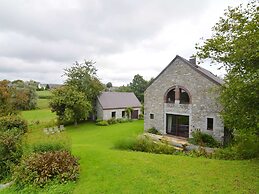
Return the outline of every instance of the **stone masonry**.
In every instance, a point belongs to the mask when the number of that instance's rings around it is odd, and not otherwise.
[[[177,55],[174,60],[166,67],[146,90],[144,95],[145,109],[144,120],[145,118],[144,129],[146,130],[153,127],[160,131],[162,134],[166,134],[166,114],[183,115],[189,116],[189,137],[191,137],[191,132],[197,129],[212,135],[219,140],[223,141],[224,131],[224,126],[219,114],[221,107],[216,99],[218,96],[216,89],[220,84],[205,74],[199,71],[197,66],[193,64],[193,67],[188,61]],[[184,88],[189,92],[190,100],[189,104],[170,103],[166,103],[165,96],[168,90],[174,86],[178,87],[179,86]],[[207,118],[213,118],[213,130],[207,130]],[[153,118],[149,115],[152,114]],[[212,73],[211,76],[215,76]]]

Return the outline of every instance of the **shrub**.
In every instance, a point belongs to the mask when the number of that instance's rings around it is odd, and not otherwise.
[[[190,138],[189,141],[191,143],[197,145],[209,147],[219,147],[220,145],[221,144],[210,135],[205,133],[200,132],[202,131],[195,130],[197,131],[192,132],[192,137],[194,138]]]
[[[160,135],[162,134],[158,131],[158,130],[153,127],[151,128],[150,128],[146,131],[149,133]]]
[[[8,177],[11,173],[11,170],[13,166],[18,164],[22,155],[23,152],[22,147],[21,138],[18,134],[17,136],[17,131],[19,129],[14,129],[11,131],[0,131],[0,157],[1,155],[0,164],[0,180],[1,180]]]
[[[32,145],[32,152],[37,153],[42,153],[52,151],[65,151],[70,152],[70,147],[67,145],[63,143],[59,142],[49,142],[45,143],[43,142],[41,143],[37,143]]]
[[[23,159],[20,165],[15,170],[14,176],[15,180],[15,184],[19,187],[23,187],[28,184],[35,185],[42,187],[47,183],[52,180],[56,180],[61,183],[64,183],[68,181],[74,181],[78,178],[79,174],[79,170],[78,159],[73,156],[67,151],[54,151],[56,152],[35,153]]]
[[[144,115],[143,114],[139,114],[139,120],[143,120],[144,119]]]
[[[105,120],[101,121],[100,121],[96,123],[96,125],[103,126],[108,126],[110,124]]]
[[[107,121],[109,125],[114,124],[118,123],[116,122],[118,121],[114,118],[112,118],[108,120]]]
[[[119,118],[118,117],[117,122],[120,123],[132,122],[132,120],[131,119],[123,118]]]
[[[160,154],[172,154],[176,151],[175,148],[174,148],[166,143],[156,142],[153,141],[150,137],[144,136],[140,136],[135,139],[127,139],[118,141],[115,145],[115,148],[122,149],[128,149],[136,151],[146,152]]]
[[[247,132],[240,132],[235,134],[235,139],[234,137],[235,143],[226,148],[222,149],[219,149],[216,151],[214,156],[217,158],[222,159],[236,160],[237,159],[246,159],[259,158],[259,139],[258,135],[254,132],[250,132],[246,131]]]
[[[16,128],[16,131],[22,134],[26,133],[28,129],[28,127],[27,122],[20,117],[16,115],[10,115],[6,116],[0,117],[0,131],[8,131],[13,129]]]

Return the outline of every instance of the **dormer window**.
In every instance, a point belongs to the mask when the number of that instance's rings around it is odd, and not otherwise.
[[[189,94],[186,89],[183,89],[185,88],[178,86],[176,86],[172,88],[167,92],[166,97],[166,103],[176,103],[177,100],[179,102],[177,103],[184,104],[189,104],[190,102],[190,98]]]

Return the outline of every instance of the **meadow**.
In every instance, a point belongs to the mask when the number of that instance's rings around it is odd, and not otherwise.
[[[256,193],[259,189],[258,183],[259,179],[258,160],[230,161],[209,159],[205,158],[194,158],[186,156],[182,156],[145,153],[140,152],[116,150],[114,147],[115,143],[122,138],[135,137],[143,132],[143,121],[140,120],[129,123],[118,124],[107,126],[98,126],[91,122],[84,123],[77,126],[68,126],[63,134],[71,142],[72,148],[72,153],[80,158],[80,179],[75,183],[70,183],[61,185],[54,184],[42,189],[26,188],[19,193],[74,193],[78,194],[93,193]],[[32,122],[37,120],[46,121],[53,119],[56,116],[48,110],[42,110],[26,111],[22,113],[23,117]],[[48,138],[55,138],[55,136],[51,137],[47,137],[42,131],[41,124],[40,125],[32,127],[26,138],[29,142],[33,142]],[[3,192],[10,193],[14,193],[18,192],[11,187]]]

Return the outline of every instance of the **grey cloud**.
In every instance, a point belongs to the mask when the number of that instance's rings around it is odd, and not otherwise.
[[[219,1],[207,0],[192,1],[188,0],[165,0],[161,1],[155,0],[57,0],[46,0],[42,1],[38,0],[0,0],[0,72],[2,76],[13,77],[16,72],[23,72],[25,78],[29,77],[29,72],[33,72],[32,77],[39,78],[45,82],[58,80],[62,80],[61,75],[64,67],[71,65],[76,60],[91,59],[96,60],[99,68],[100,76],[105,80],[111,79],[118,83],[124,82],[131,79],[134,73],[142,73],[146,75],[150,72],[156,72],[168,62],[157,65],[153,64],[151,60],[138,60],[144,57],[149,58],[148,54],[135,56],[127,55],[124,57],[112,57],[115,55],[121,55],[137,48],[144,50],[152,56],[163,50],[171,49],[171,55],[174,56],[178,50],[184,53],[189,53],[190,48],[186,48],[184,51],[180,50],[181,45],[177,45],[173,48],[167,45],[173,44],[172,38],[176,40],[181,39],[184,43],[185,37],[174,37],[174,33],[167,35],[161,43],[160,39],[154,41],[154,37],[158,36],[164,28],[170,25],[175,24],[177,32],[177,24],[182,21],[188,21],[195,26],[196,21],[203,19],[203,14],[211,5],[226,4],[224,0]],[[186,25],[184,30],[192,36],[192,28]],[[136,57],[134,64],[123,63],[126,61],[133,61],[131,57]],[[188,42],[182,45],[190,45]],[[166,55],[157,55],[161,57]],[[51,76],[55,76],[54,80]]]

